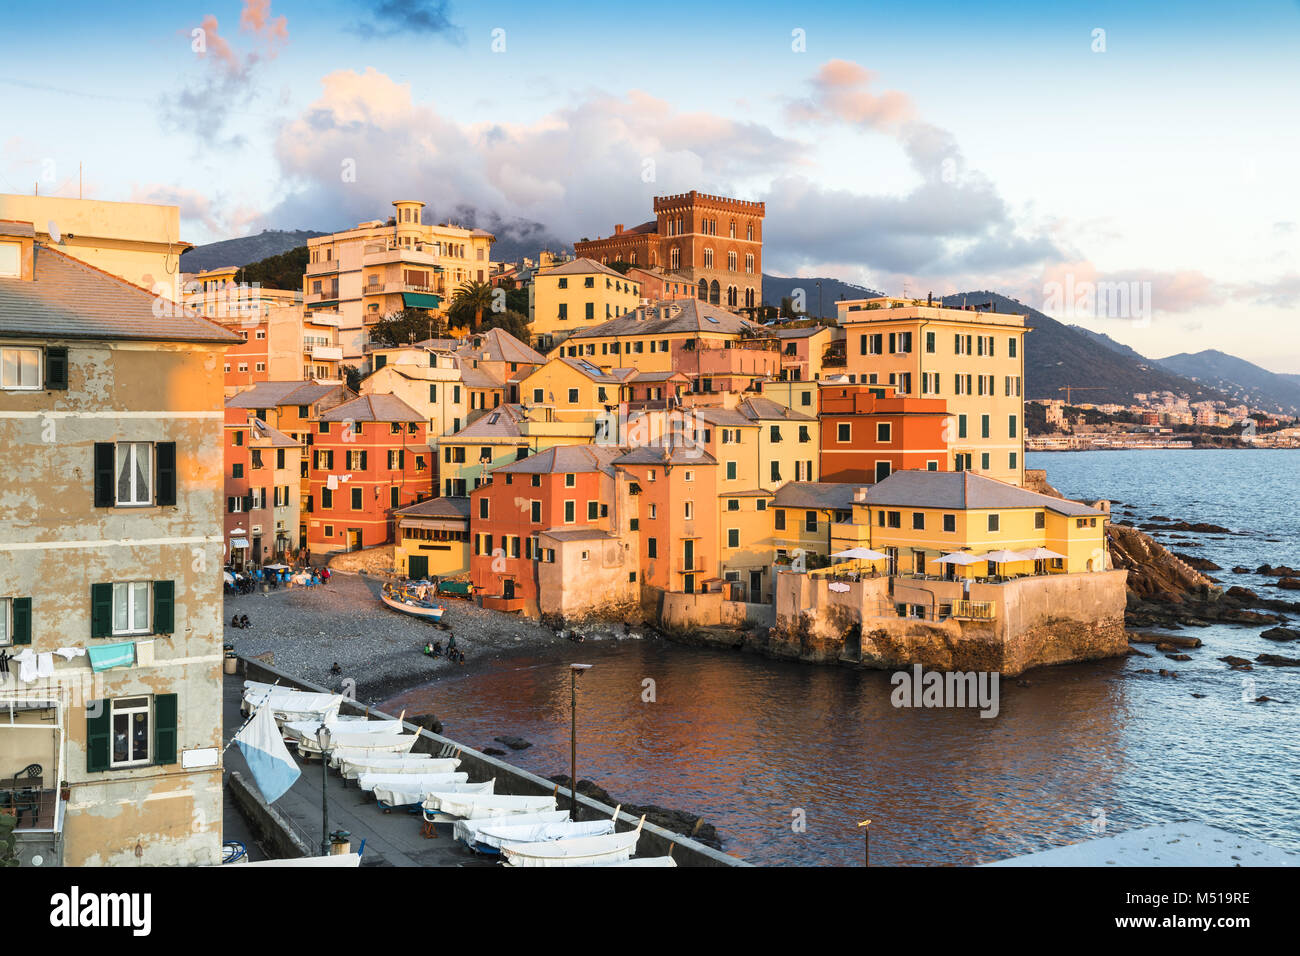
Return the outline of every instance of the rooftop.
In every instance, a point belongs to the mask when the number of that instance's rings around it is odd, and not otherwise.
[[[629,335],[650,335],[687,332],[705,332],[739,334],[746,331],[766,336],[768,332],[761,326],[724,309],[692,298],[688,299],[664,300],[640,307],[621,316],[597,325],[575,330],[568,338],[573,339]]]
[[[618,447],[598,445],[560,445],[511,463],[505,464],[495,469],[493,473],[530,474],[562,474],[600,471],[609,474],[613,473],[612,462],[622,454]]]
[[[265,408],[294,405],[308,405],[337,393],[348,393],[344,386],[313,381],[269,381],[260,383],[227,399],[225,405],[231,408]]]
[[[866,504],[924,508],[949,508],[954,510],[1008,508],[1044,508],[1070,517],[1103,516],[1103,512],[1078,502],[1032,492],[1001,481],[967,471],[944,472],[919,470],[901,470],[866,489]]]
[[[851,510],[855,493],[860,485],[852,483],[808,482],[787,482],[778,489],[773,497],[771,507],[840,510]]]
[[[28,335],[45,338],[163,341],[223,344],[243,343],[238,335],[207,319],[131,283],[41,244],[33,245],[34,279],[0,277],[0,333]]]
[[[334,407],[322,414],[321,421],[402,422],[427,422],[425,418],[396,396],[384,394],[368,394]]]
[[[396,516],[409,517],[468,519],[470,510],[470,499],[465,497],[435,497],[398,509],[393,512]]]
[[[622,280],[626,279],[624,275],[595,260],[584,257],[579,257],[559,265],[543,269],[539,269],[536,274],[543,276],[581,275],[598,273]]]

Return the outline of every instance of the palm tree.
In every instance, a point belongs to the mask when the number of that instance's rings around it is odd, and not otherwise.
[[[457,289],[453,295],[448,314],[449,321],[458,326],[468,326],[471,334],[477,332],[482,322],[483,314],[492,308],[494,289],[489,283],[481,281],[470,281]]]

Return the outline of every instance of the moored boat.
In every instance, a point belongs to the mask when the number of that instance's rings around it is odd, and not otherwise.
[[[408,588],[385,585],[380,599],[389,607],[397,611],[436,623],[440,621],[446,608],[440,603],[423,599],[415,594]]]

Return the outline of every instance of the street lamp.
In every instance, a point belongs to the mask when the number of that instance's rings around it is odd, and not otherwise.
[[[331,844],[328,826],[327,795],[327,758],[325,750],[325,745],[327,730],[324,718],[322,718],[318,732],[318,743],[322,768],[321,787],[322,830],[321,845],[321,856],[329,856],[331,851]]]
[[[590,669],[592,665],[575,663],[570,665],[571,679],[571,798],[570,821],[577,821],[577,795],[576,788],[577,784],[576,761],[576,682],[579,675],[586,670]]]

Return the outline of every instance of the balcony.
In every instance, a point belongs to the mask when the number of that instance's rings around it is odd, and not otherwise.
[[[38,856],[43,862],[57,865],[59,837],[63,825],[64,803],[58,786],[64,771],[60,760],[63,731],[60,712],[56,703],[47,700],[33,701],[12,699],[0,701],[0,814],[15,818],[14,834],[18,856],[25,863],[35,863]]]
[[[336,289],[327,289],[321,292],[315,292],[307,293],[304,297],[304,307],[325,302],[335,302],[338,298],[338,293]]]
[[[363,246],[362,266],[376,266],[402,262],[441,269],[439,263],[443,256],[435,252],[432,245],[418,244],[408,247],[390,243],[371,243]]]
[[[309,343],[304,343],[303,354],[314,360],[323,361],[341,361],[343,357],[342,348],[336,345],[325,345]]]

